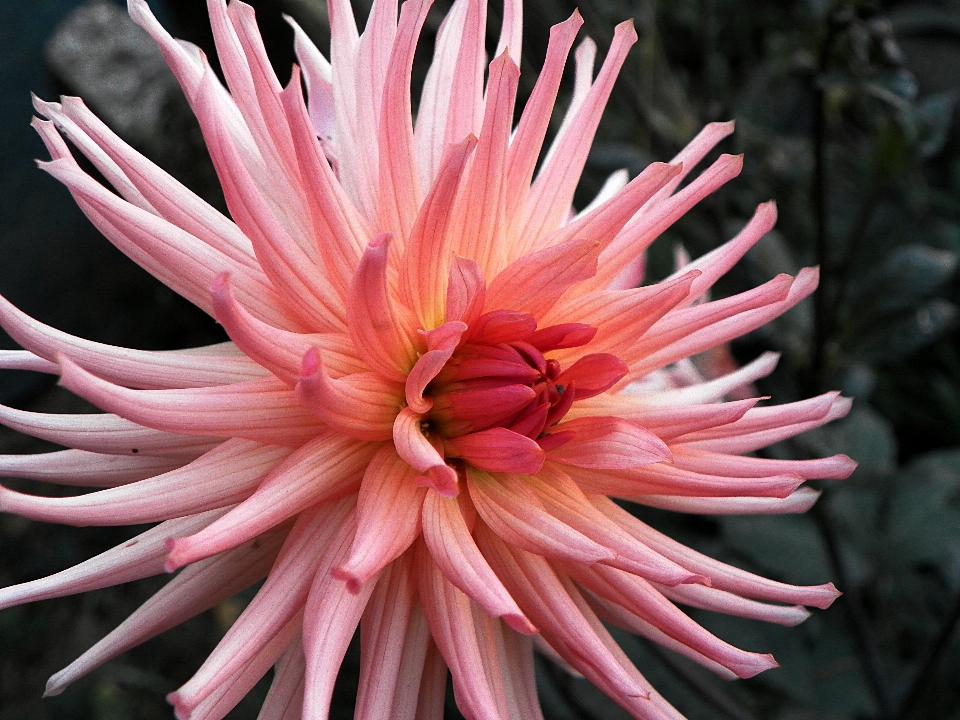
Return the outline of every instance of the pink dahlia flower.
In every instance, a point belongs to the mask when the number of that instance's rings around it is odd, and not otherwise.
[[[747,453],[842,416],[849,404],[834,393],[777,407],[757,407],[757,399],[722,401],[774,367],[771,354],[727,375],[704,379],[689,360],[782,314],[813,291],[818,273],[810,268],[724,300],[705,301],[710,287],[774,224],[775,208],[764,203],[737,237],[657,284],[640,286],[645,248],[693,204],[739,173],[741,158],[725,155],[680,190],[684,177],[733,127],[710,124],[669,164],[654,163],[633,180],[616,173],[589,207],[574,214],[572,199],[597,123],[635,34],[629,22],[617,27],[611,49],[594,79],[592,41],[578,47],[573,101],[536,174],[562,72],[581,23],[579,14],[553,28],[543,70],[515,129],[513,123],[521,42],[521,4],[508,0],[496,57],[486,67],[484,2],[456,0],[441,28],[414,122],[410,89],[412,61],[430,0],[377,0],[361,35],[346,0],[330,0],[331,61],[294,25],[300,67],[284,89],[271,70],[249,5],[208,1],[227,91],[197,48],[171,39],[141,0],[130,0],[130,13],[156,39],[200,120],[233,219],[224,217],[119,139],[76,98],[37,103],[36,127],[53,158],[41,166],[66,185],[93,223],[125,254],[220,321],[233,342],[175,352],[145,352],[89,342],[46,327],[2,300],[0,323],[25,349],[0,354],[1,366],[60,374],[61,384],[106,412],[57,416],[0,408],[0,423],[70,448],[50,454],[0,457],[2,475],[102,489],[73,497],[47,499],[0,488],[1,509],[37,520],[79,525],[159,524],[136,538],[66,571],[0,591],[0,607],[80,592],[184,568],[125,622],[48,681],[50,695],[127,649],[263,580],[261,589],[196,674],[170,697],[179,718],[220,719],[273,666],[276,673],[260,718],[327,718],[337,668],[359,625],[362,656],[356,718],[441,718],[448,670],[459,706],[468,718],[539,718],[533,668],[534,648],[582,674],[637,718],[679,718],[616,645],[602,622],[630,629],[729,677],[747,677],[777,665],[771,656],[738,650],[704,630],[673,603],[792,625],[837,597],[833,586],[794,587],[726,566],[677,543],[632,516],[611,498],[696,514],[803,512],[817,496],[804,479],[846,477],[853,468],[847,456],[805,461],[764,460]],[[64,137],[98,168],[115,193],[80,169]]]

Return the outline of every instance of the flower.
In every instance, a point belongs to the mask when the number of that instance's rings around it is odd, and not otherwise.
[[[361,36],[346,0],[330,0],[330,63],[293,22],[300,65],[284,89],[271,70],[249,5],[208,1],[227,92],[197,48],[171,39],[141,0],[130,0],[130,15],[155,38],[197,114],[233,219],[224,217],[116,137],[76,98],[37,103],[36,127],[53,158],[42,167],[65,184],[91,220],[121,251],[221,322],[233,343],[170,353],[113,348],[60,333],[0,301],[0,323],[25,349],[1,353],[0,366],[60,374],[61,384],[106,412],[63,416],[1,408],[0,423],[70,448],[49,454],[0,457],[0,474],[102,489],[72,497],[47,499],[0,488],[0,509],[34,519],[84,526],[160,523],[126,543],[54,576],[0,590],[0,607],[93,589],[184,568],[131,617],[48,682],[51,695],[111,657],[265,579],[262,587],[197,673],[170,698],[179,718],[221,718],[272,667],[277,668],[261,718],[326,718],[338,668],[358,625],[363,653],[357,717],[441,717],[447,672],[467,718],[538,718],[532,654],[534,647],[585,676],[639,719],[678,717],[615,644],[601,620],[630,629],[730,677],[747,677],[776,665],[771,656],[734,649],[692,621],[674,603],[793,625],[837,597],[832,585],[796,587],[765,579],[705,557],[647,526],[610,498],[692,513],[800,513],[817,498],[804,479],[846,477],[854,466],[847,456],[801,461],[764,459],[746,454],[843,415],[850,404],[834,393],[782,406],[756,407],[757,399],[722,401],[774,368],[771,353],[721,377],[703,378],[690,359],[770,321],[813,292],[818,274],[810,268],[727,299],[706,301],[708,290],[775,222],[774,204],[763,204],[737,237],[658,283],[642,287],[644,249],[696,202],[739,173],[741,158],[725,155],[680,190],[682,179],[734,127],[710,124],[669,164],[655,163],[632,180],[617,172],[590,206],[572,215],[571,202],[599,117],[635,34],[629,22],[619,26],[599,74],[593,79],[594,44],[584,39],[576,53],[576,83],[571,105],[534,178],[564,66],[582,21],[578,14],[553,28],[543,70],[514,130],[521,38],[521,4],[507,0],[501,37],[484,86],[486,9],[482,0],[457,0],[442,25],[414,125],[410,92],[412,59],[430,0],[377,1]],[[92,162],[116,192],[91,177],[74,159],[64,137]]]

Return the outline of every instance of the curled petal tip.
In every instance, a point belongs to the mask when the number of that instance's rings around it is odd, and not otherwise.
[[[425,474],[417,477],[415,481],[417,486],[431,488],[437,491],[441,496],[449,498],[457,497],[459,493],[459,488],[456,471],[447,464],[430,467]]]
[[[356,574],[343,566],[338,566],[331,571],[331,574],[334,578],[345,582],[348,592],[354,595],[358,594],[365,581]]]

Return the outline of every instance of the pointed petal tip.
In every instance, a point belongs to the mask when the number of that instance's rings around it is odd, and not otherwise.
[[[534,635],[538,633],[538,629],[534,626],[528,618],[522,614],[516,613],[508,613],[501,616],[501,619],[516,632],[526,635]]]
[[[65,671],[61,670],[50,677],[47,682],[42,696],[43,698],[52,697],[59,695],[64,691],[69,684],[69,681],[64,682],[63,677]]]
[[[837,463],[837,474],[834,479],[842,480],[847,478],[855,471],[859,464],[859,463],[845,454],[838,454],[829,458]]]
[[[750,653],[752,662],[736,668],[730,668],[740,679],[747,679],[767,670],[778,668],[780,665],[775,659],[772,654]]]

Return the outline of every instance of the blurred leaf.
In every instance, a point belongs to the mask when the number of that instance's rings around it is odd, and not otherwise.
[[[825,582],[831,577],[826,551],[819,533],[810,517],[806,516],[729,516],[720,519],[724,539],[727,545],[765,570],[786,579],[791,582],[813,584]]]
[[[915,111],[919,126],[919,141],[917,147],[919,153],[922,158],[930,158],[938,154],[947,142],[957,98],[956,94],[951,93],[939,93],[925,98],[916,104]]]

